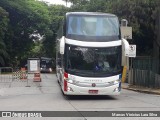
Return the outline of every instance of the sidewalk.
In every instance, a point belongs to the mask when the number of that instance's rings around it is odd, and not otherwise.
[[[150,94],[155,94],[160,95],[160,89],[156,89],[143,87],[138,86],[134,85],[130,85],[127,83],[122,83],[122,88],[125,89],[139,92]]]

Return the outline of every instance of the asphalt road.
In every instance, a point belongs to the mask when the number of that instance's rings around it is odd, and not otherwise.
[[[30,76],[28,82],[24,81],[15,80],[13,81],[4,79],[3,82],[0,82],[0,111],[113,111],[160,111],[160,95],[156,95],[141,93],[136,92],[122,89],[121,95],[117,96],[77,96],[67,97],[63,95],[60,89],[60,87],[57,81],[55,74],[43,74],[41,75],[42,79],[42,82],[33,82],[32,77],[34,76]],[[140,117],[142,118],[136,117],[106,117],[108,118],[102,117],[103,118],[97,117],[84,117],[82,113],[82,116],[77,118],[73,117],[61,118],[62,117],[46,118],[40,118],[45,120],[49,119],[64,120],[62,119],[69,120],[97,120],[101,119],[105,120],[109,119],[116,120],[147,120],[145,119],[153,120],[160,119],[156,117]],[[23,119],[21,118],[7,118],[10,119]],[[29,118],[34,120],[36,119],[34,118]],[[41,119],[37,118],[37,120]],[[75,114],[74,112],[72,113]],[[0,120],[2,119],[1,117]]]

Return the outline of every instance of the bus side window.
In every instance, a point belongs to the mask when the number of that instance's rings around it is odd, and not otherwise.
[[[70,34],[77,34],[77,18],[74,18],[74,17],[69,21],[69,25],[68,32]]]

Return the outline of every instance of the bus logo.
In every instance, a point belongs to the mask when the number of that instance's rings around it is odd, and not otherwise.
[[[92,83],[92,87],[95,87],[97,85],[94,83]]]

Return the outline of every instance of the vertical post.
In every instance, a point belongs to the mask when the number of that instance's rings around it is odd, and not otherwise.
[[[0,74],[1,74],[1,67],[0,69]],[[0,79],[1,79],[1,75],[0,75]]]
[[[12,71],[11,75],[12,73],[12,82],[13,80],[13,74],[14,76],[13,68],[11,68],[11,73]]]
[[[132,85],[133,83],[133,58],[131,56],[131,63],[130,70],[131,70],[130,75],[131,77],[130,78],[130,82],[132,79]]]
[[[124,83],[126,79],[127,66],[124,66],[123,68],[122,79],[123,84]]]
[[[132,63],[132,56],[130,60],[131,60],[131,65],[130,63],[129,70],[128,79],[128,83],[131,84],[133,83],[133,76]]]
[[[127,57],[125,57],[126,61],[125,59],[126,63],[126,65],[124,65],[123,70],[122,76],[122,80],[123,84],[125,81],[126,83],[127,71],[129,68],[129,58]]]
[[[132,56],[131,58],[131,67],[130,67],[132,71],[133,62],[132,61]]]
[[[25,87],[30,87],[29,84],[28,79],[29,81],[28,76],[28,65],[29,67],[28,62],[27,60],[27,67],[26,71],[27,81],[27,86]]]
[[[28,70],[26,74],[27,74],[27,86],[25,87],[30,87],[28,81],[29,80],[28,77]]]

